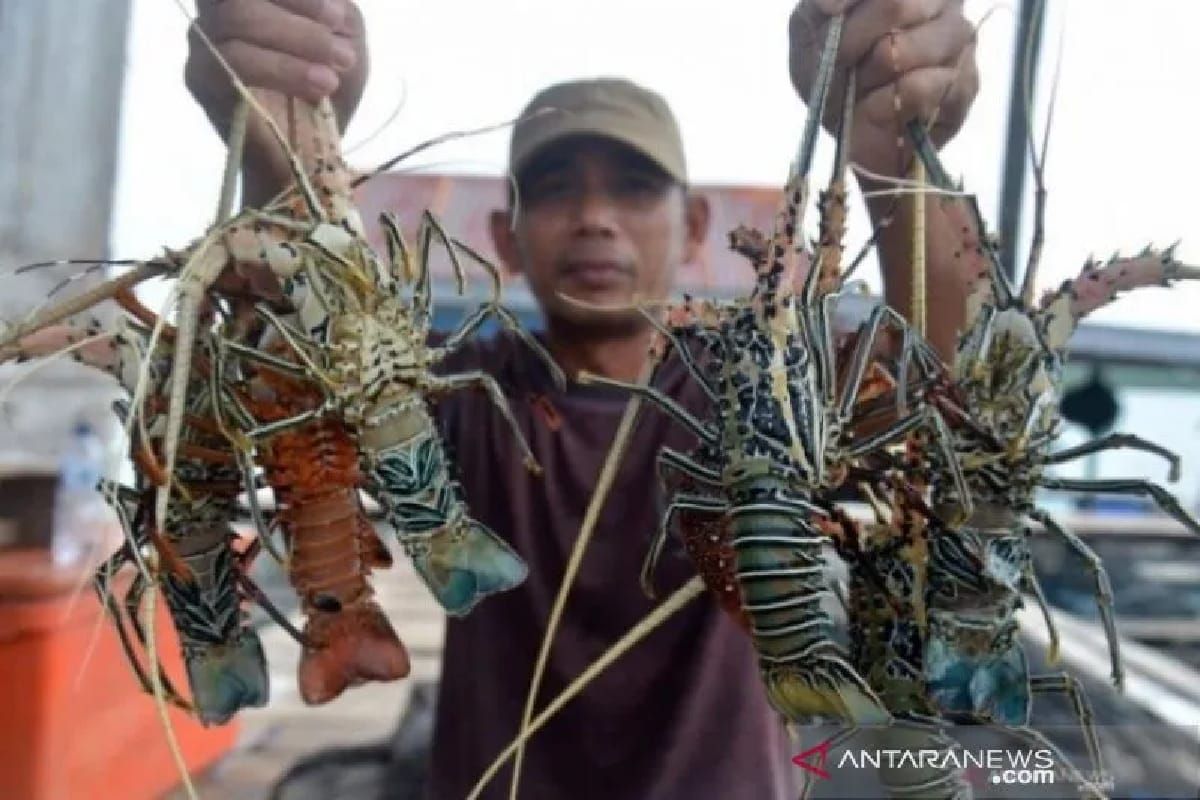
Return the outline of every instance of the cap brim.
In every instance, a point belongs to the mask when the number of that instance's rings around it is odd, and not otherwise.
[[[550,146],[571,138],[592,136],[611,140],[627,146],[647,158],[663,170],[670,177],[681,183],[687,183],[686,168],[681,158],[663,152],[662,137],[640,129],[637,125],[626,124],[624,120],[606,114],[604,119],[564,119],[524,138],[519,151],[512,154],[511,170],[518,176],[533,160]]]

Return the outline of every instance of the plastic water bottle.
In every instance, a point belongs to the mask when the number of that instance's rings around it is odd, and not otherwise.
[[[107,518],[107,506],[98,488],[105,466],[105,446],[87,421],[79,421],[74,427],[70,441],[60,460],[58,485],[55,500],[51,549],[53,562],[60,566],[76,565],[93,555],[92,551],[101,543]]]

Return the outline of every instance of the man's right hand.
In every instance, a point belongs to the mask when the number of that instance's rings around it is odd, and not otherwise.
[[[343,130],[357,106],[365,85],[368,65],[365,30],[361,13],[352,0],[199,0],[197,23],[239,78],[249,87],[269,90],[315,102],[330,96]],[[195,29],[190,31],[184,82],[222,137],[226,139],[238,95],[226,71]],[[247,137],[244,163],[249,199],[270,194],[290,180],[285,161],[262,125],[251,122]],[[275,103],[266,102],[268,109],[275,113]]]

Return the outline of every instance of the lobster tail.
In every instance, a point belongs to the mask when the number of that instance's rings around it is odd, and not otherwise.
[[[311,612],[303,633],[309,643],[303,650],[298,670],[298,684],[301,697],[309,705],[319,705],[335,699],[347,688],[369,681],[390,681],[405,677],[411,672],[409,656],[384,613],[373,600],[364,599],[334,612],[317,611]]]
[[[350,686],[371,680],[387,681],[405,677],[410,669],[408,654],[379,606],[372,600],[373,592],[367,579],[372,566],[388,564],[391,559],[366,518],[357,495],[362,480],[356,446],[344,424],[334,419],[321,418],[274,436],[262,454],[267,477],[280,505],[278,517],[291,553],[289,579],[299,594],[308,620],[304,629],[306,644],[300,661],[298,682],[301,696],[309,705],[329,702]],[[287,400],[304,398],[288,397],[289,387],[281,380],[277,385]],[[296,407],[276,409],[281,417],[296,413]]]
[[[820,603],[824,590],[823,537],[782,505],[777,511],[763,501],[732,509],[737,573],[769,697],[773,705],[791,721],[805,723],[819,716],[850,721],[856,724],[885,724],[891,719],[886,709],[830,636],[832,622]]]
[[[258,636],[252,629],[246,629],[230,642],[208,648],[203,653],[187,659],[186,666],[195,708],[202,723],[206,725],[223,724],[231,719],[242,707],[263,707],[269,699],[269,682],[264,652]]]
[[[521,558],[489,528],[480,522],[464,516],[454,523],[437,531],[426,540],[426,546],[414,551],[413,560],[415,568],[437,600],[450,616],[464,616],[481,600],[489,595],[508,590],[523,582],[527,574],[527,567]]]
[[[424,433],[386,451],[378,457],[371,471],[369,484],[386,510],[388,522],[395,527],[397,535],[416,570],[441,606],[451,616],[464,616],[480,601],[489,595],[513,588],[523,582],[528,568],[515,551],[484,524],[469,517],[460,487],[451,480],[448,461],[441,442],[436,436]],[[414,426],[426,432],[434,428],[424,410],[411,412],[419,415]]]

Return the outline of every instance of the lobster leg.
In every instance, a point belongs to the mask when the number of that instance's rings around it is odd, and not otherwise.
[[[640,396],[654,403],[665,413],[674,419],[704,442],[714,446],[719,444],[719,434],[701,422],[676,402],[655,388],[606,378],[581,370],[575,378],[581,384],[591,384],[623,389]]]
[[[1047,693],[1064,694],[1070,702],[1083,733],[1093,772],[1093,778],[1098,781],[1103,781],[1106,772],[1102,753],[1095,727],[1095,719],[1084,689],[1077,679],[1066,673],[1055,675],[1031,676],[1030,681],[1031,691],[1035,693]]]
[[[1111,677],[1115,686],[1119,688],[1123,686],[1123,668],[1120,656],[1120,646],[1116,626],[1113,605],[1113,593],[1108,575],[1099,556],[1081,539],[1075,534],[1059,525],[1049,514],[1038,509],[1034,509],[1028,512],[1029,517],[1043,524],[1048,531],[1062,539],[1075,553],[1085,561],[1094,578],[1097,606],[1109,646],[1111,662]]]
[[[838,407],[838,417],[845,422],[851,418],[853,406],[857,399],[876,343],[885,321],[893,324],[897,330],[907,333],[910,328],[900,315],[888,306],[876,305],[868,318],[859,329],[859,335],[851,361],[848,381]],[[907,389],[904,374],[897,387],[898,393],[903,394]],[[911,348],[911,343],[905,350],[902,361],[907,362],[908,352]],[[832,338],[828,331],[825,338]]]
[[[1076,784],[1081,795],[1098,800],[1108,800],[1107,795],[1093,782],[1088,780],[1068,758],[1065,753],[1042,733],[1028,726],[1003,726],[1002,729],[1010,733],[1019,739],[1038,748],[1043,748],[1050,751],[1058,763],[1058,771],[1070,781]]]
[[[485,302],[464,319],[457,329],[447,336],[439,349],[433,351],[438,360],[459,349],[487,320],[492,313],[492,305]]]
[[[701,465],[684,455],[668,447],[662,447],[658,460],[661,476],[664,469],[668,467],[678,470],[693,479],[718,489],[722,486],[720,474]]]
[[[1022,581],[1027,591],[1033,594],[1044,620],[1049,638],[1046,656],[1048,662],[1053,665],[1060,659],[1060,638],[1041,584],[1033,568],[1030,564],[1024,572]]]
[[[146,648],[148,639],[146,631],[142,625],[139,616],[142,597],[151,584],[142,574],[136,574],[124,600],[125,613],[142,648]],[[162,664],[156,663],[150,667],[157,671],[166,699],[174,705],[186,710],[191,710],[191,704],[182,698],[168,677]],[[144,690],[153,695],[152,683],[147,679],[143,680],[144,673],[138,669],[138,676]]]
[[[270,618],[294,640],[303,647],[312,647],[312,643],[307,640],[304,636],[279,609],[264,591],[248,576],[240,572],[236,576],[237,581],[250,597],[263,608]]]
[[[431,379],[430,387],[433,392],[447,392],[472,387],[478,387],[484,389],[495,407],[502,415],[512,431],[524,456],[526,467],[535,474],[540,474],[541,470],[513,413],[507,399],[493,376],[482,371],[471,371]]]
[[[945,463],[949,466],[957,492],[961,517],[969,517],[973,509],[971,495],[962,472],[961,466],[953,447],[953,440],[940,413],[930,406],[925,406],[908,417],[901,419],[890,427],[847,448],[844,454],[849,459],[857,458],[884,447],[888,444],[922,427],[932,432],[936,443],[943,453]]]
[[[664,513],[641,570],[641,582],[644,593],[652,599],[656,597],[653,582],[653,573],[660,557],[676,513],[680,511],[691,511],[718,514],[726,513],[730,507],[725,502],[700,495],[687,495],[681,494],[674,497]]]
[[[492,290],[490,299],[482,304],[480,310],[484,314],[469,332],[473,333],[488,315],[493,315],[501,325],[521,339],[542,361],[550,371],[554,383],[561,389],[565,389],[566,383],[565,375],[549,353],[540,342],[521,325],[515,315],[507,308],[500,304],[502,285],[498,269],[491,261],[465,243],[457,239],[451,239],[451,249],[457,248],[467,255],[487,273],[492,281]],[[459,346],[469,334],[460,332],[467,327],[470,318],[443,345],[451,351]]]
[[[673,347],[687,370],[711,402],[718,403],[717,393],[708,377],[699,367],[691,351],[672,328],[664,324],[656,317],[640,305],[639,310],[647,320]]]
[[[1178,455],[1164,447],[1134,434],[1122,433],[1113,433],[1074,447],[1064,449],[1044,457],[1041,464],[1058,464],[1091,454],[1111,449],[1128,448],[1159,455],[1169,463],[1169,482],[1178,481],[1180,466],[1180,459]]]
[[[103,607],[109,616],[118,637],[119,643],[140,687],[147,693],[151,692],[152,682],[143,665],[136,655],[136,650],[123,621],[124,617],[119,604],[114,600],[111,579],[126,563],[132,562],[128,547],[124,546],[98,569],[93,581],[93,587]]]
[[[1136,479],[1067,479],[1043,477],[1038,480],[1038,484],[1046,488],[1081,492],[1132,495],[1152,498],[1159,508],[1184,526],[1194,534],[1200,535],[1200,523],[1186,511],[1172,495],[1160,486],[1149,481]]]
[[[566,377],[561,368],[541,343],[527,330],[522,326],[512,311],[505,307],[497,304],[493,306],[493,312],[504,327],[513,332],[537,355],[547,367],[556,386],[561,390],[566,390]]]

